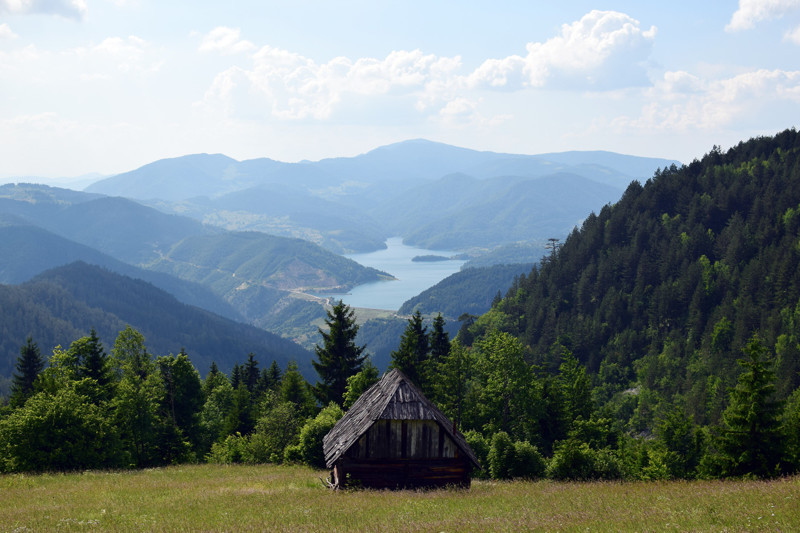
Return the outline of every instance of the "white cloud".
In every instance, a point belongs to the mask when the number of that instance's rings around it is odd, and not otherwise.
[[[736,31],[749,29],[754,27],[757,22],[778,18],[798,10],[800,10],[800,0],[739,0],[739,9],[733,14],[729,24],[724,28],[728,31]]]
[[[647,131],[660,130],[684,131],[697,129],[712,130],[725,127],[749,117],[756,117],[779,113],[783,116],[795,116],[800,109],[800,71],[772,70],[761,69],[718,80],[705,81],[685,72],[667,72],[662,80],[644,94],[647,103],[643,107],[638,118],[620,117],[613,122],[619,128]]]
[[[469,83],[473,86],[518,88],[522,86],[539,87],[557,86],[561,88],[592,89],[602,90],[646,83],[645,66],[657,31],[654,25],[644,31],[637,20],[620,12],[594,10],[575,22],[563,25],[561,34],[546,41],[528,43],[526,57],[514,55],[501,59],[488,59],[470,76]]]
[[[786,33],[784,37],[786,41],[787,40],[795,44],[800,45],[800,26],[799,26],[793,30]]]
[[[199,49],[202,52],[215,52],[225,54],[233,54],[252,51],[257,47],[254,44],[246,40],[240,39],[240,30],[237,28],[221,27],[216,28],[204,37]]]
[[[2,23],[4,24],[0,24],[0,41],[5,40],[10,40],[14,39],[18,37],[11,29],[7,23]]]
[[[82,19],[88,11],[88,7],[85,0],[0,0],[0,13],[8,13],[13,15],[34,14],[53,14],[68,18]]]
[[[622,13],[610,11],[592,11],[578,21],[563,26],[560,35],[541,43],[528,43],[526,56],[512,55],[504,58],[487,60],[471,73],[461,74],[461,57],[441,57],[418,50],[396,50],[381,58],[366,57],[354,59],[338,56],[322,64],[289,50],[264,45],[251,56],[252,66],[230,68],[218,74],[206,94],[206,105],[218,106],[241,117],[273,117],[288,120],[328,120],[348,106],[370,107],[365,99],[392,98],[391,106],[408,106],[407,112],[440,117],[479,115],[474,108],[470,114],[465,112],[467,102],[474,107],[478,99],[471,92],[476,89],[493,91],[538,88],[560,88],[602,90],[646,84],[645,63],[650,53],[657,28],[643,29],[638,21]],[[219,27],[204,37],[199,51],[244,52],[254,45],[242,39],[239,30]]]

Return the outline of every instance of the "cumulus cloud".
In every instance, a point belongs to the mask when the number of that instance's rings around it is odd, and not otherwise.
[[[5,40],[9,40],[14,39],[18,37],[11,29],[7,23],[2,23],[4,24],[0,24],[0,41]]]
[[[474,90],[504,91],[537,88],[565,88],[583,90],[605,90],[648,83],[645,68],[656,33],[656,27],[643,28],[639,22],[625,14],[611,11],[592,11],[577,21],[563,26],[559,35],[546,41],[528,43],[525,55],[510,55],[504,58],[485,60],[474,72],[462,73],[461,57],[441,57],[418,50],[397,50],[382,58],[358,58],[336,57],[322,64],[291,51],[265,45],[250,55],[252,66],[230,68],[218,74],[205,96],[207,105],[220,105],[230,112],[253,115],[255,101],[261,100],[259,107],[270,116],[290,120],[327,120],[346,104],[367,106],[365,99],[392,98],[392,105],[410,105],[407,111],[445,118],[477,116]],[[203,38],[199,51],[228,53],[249,51],[254,45],[241,38],[239,30],[219,26]]]
[[[0,0],[0,13],[8,13],[13,15],[32,14],[53,14],[68,18],[81,19],[86,15],[88,8],[85,0]]]
[[[787,40],[795,44],[800,45],[800,25],[792,31],[787,32],[784,37]]]
[[[733,14],[729,24],[724,28],[728,31],[736,31],[750,29],[754,27],[757,22],[778,18],[793,12],[800,10],[800,0],[739,0],[739,6],[737,11]]]
[[[363,58],[353,61],[344,57],[338,57],[321,64],[296,53],[264,45],[253,57],[252,69],[231,68],[219,74],[207,94],[208,98],[226,99],[242,92],[235,90],[243,83],[248,84],[248,93],[256,92],[269,102],[272,116],[285,119],[328,119],[332,114],[335,107],[345,95],[372,96],[407,94],[418,94],[420,107],[424,107],[426,88],[447,85],[446,78],[459,62],[450,58],[441,58],[418,51],[394,51],[383,59]]]
[[[800,71],[773,70],[761,69],[718,80],[705,81],[685,72],[668,72],[645,96],[649,103],[644,106],[638,118],[623,117],[614,121],[618,127],[645,130],[669,130],[684,131],[692,129],[710,130],[727,126],[750,115],[756,116],[780,110],[783,115],[790,109],[795,109],[790,114],[796,113],[800,104]]]
[[[544,42],[532,42],[527,45],[527,55],[523,57],[516,55],[500,59],[486,60],[470,77],[470,82],[473,86],[518,88],[522,86],[538,87],[553,86],[581,89],[607,89],[625,86],[646,84],[647,80],[645,68],[657,31],[655,26],[642,30],[639,21],[619,12],[594,10],[577,21],[562,26],[561,34]]]
[[[237,28],[221,27],[217,27],[204,37],[199,48],[200,52],[213,52],[225,54],[233,54],[251,51],[257,47],[254,44],[246,40],[240,39],[240,30]]]

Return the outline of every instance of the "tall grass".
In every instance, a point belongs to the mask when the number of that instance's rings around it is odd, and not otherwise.
[[[378,531],[616,531],[800,531],[800,477],[768,481],[641,482],[622,483],[491,482],[475,481],[470,490],[402,491],[330,491],[318,480],[324,473],[300,467],[196,465],[128,472],[89,472],[81,474],[14,475],[0,476],[0,531],[10,531]]]

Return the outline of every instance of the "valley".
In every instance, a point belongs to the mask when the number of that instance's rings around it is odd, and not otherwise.
[[[82,261],[155,284],[182,301],[290,339],[307,350],[316,345],[327,299],[341,298],[356,309],[363,325],[377,314],[383,325],[392,320],[398,328],[405,320],[394,316],[404,303],[464,267],[538,262],[550,237],[564,238],[588,213],[616,200],[631,179],[645,180],[656,169],[674,162],[600,152],[551,154],[533,156],[473,151],[423,140],[413,140],[382,147],[359,156],[298,163],[284,163],[267,159],[240,161],[221,155],[194,155],[158,161],[123,174],[102,179],[79,191],[23,183],[0,186],[0,225],[2,254],[0,283],[19,284],[48,269]],[[376,361],[386,361],[393,347],[368,334],[374,327],[362,329],[361,341],[369,346]],[[6,366],[17,356],[11,347],[24,341],[24,331],[7,338]],[[448,306],[445,315],[452,333],[456,332],[460,313]],[[502,277],[490,285],[492,295],[505,290],[510,280]],[[450,256],[448,261],[411,261],[416,256]],[[429,305],[424,308],[428,317],[446,309]],[[469,311],[488,310],[489,299],[475,296],[485,303]],[[29,330],[27,334],[49,339],[53,335]]]

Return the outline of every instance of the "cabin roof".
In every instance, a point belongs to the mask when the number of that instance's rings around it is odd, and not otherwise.
[[[323,439],[323,449],[327,467],[331,468],[336,461],[378,420],[434,420],[450,437],[461,451],[476,467],[480,467],[479,462],[463,436],[449,419],[431,402],[421,392],[399,369],[393,369],[387,373],[375,384],[362,394],[346,413]]]

